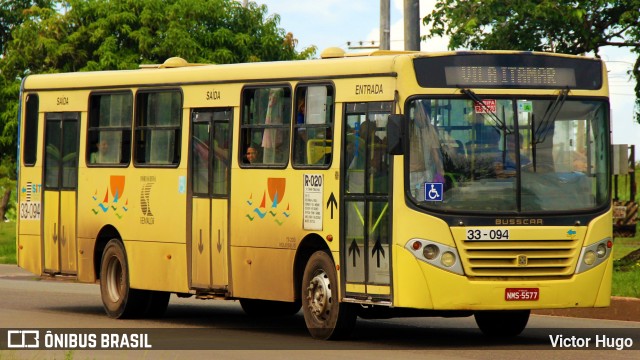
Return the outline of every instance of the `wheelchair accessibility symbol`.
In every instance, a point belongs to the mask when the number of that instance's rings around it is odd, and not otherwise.
[[[425,189],[424,188],[425,197],[425,201],[443,201],[443,183],[430,183],[426,182],[428,183],[424,183]]]

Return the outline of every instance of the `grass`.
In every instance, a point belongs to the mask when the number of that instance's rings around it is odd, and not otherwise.
[[[612,289],[612,295],[617,296],[633,297],[640,298],[640,260],[627,260],[629,261],[619,260],[640,247],[640,229],[637,225],[635,238],[614,238],[613,256],[615,260],[614,267]],[[630,180],[629,176],[618,176],[618,198],[623,201],[630,200]],[[640,201],[640,167],[636,162],[635,172],[636,176],[635,180],[636,186],[636,202]]]
[[[12,221],[8,222],[0,222],[0,264],[17,264],[16,253],[16,223]]]
[[[612,296],[618,296],[631,297],[640,298],[640,260],[635,259],[631,260],[623,260],[624,257],[633,251],[640,248],[640,229],[637,228],[635,237],[631,238],[614,238],[613,256],[615,260],[614,265],[612,288]]]
[[[626,271],[614,271],[613,276],[612,288],[611,292],[612,296],[616,296],[640,298],[640,263],[636,263],[633,269]]]

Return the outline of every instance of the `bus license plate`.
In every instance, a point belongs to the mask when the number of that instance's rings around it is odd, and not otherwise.
[[[505,288],[505,301],[539,301],[539,288]]]

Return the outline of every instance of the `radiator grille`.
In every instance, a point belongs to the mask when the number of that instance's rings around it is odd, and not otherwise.
[[[460,251],[465,272],[468,276],[487,277],[565,277],[573,274],[580,251],[578,240],[539,240],[475,241],[461,241]]]

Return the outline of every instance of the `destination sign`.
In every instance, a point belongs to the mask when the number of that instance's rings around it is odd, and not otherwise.
[[[456,86],[460,84],[472,87],[492,85],[493,86],[515,86],[538,87],[546,87],[551,86],[557,88],[576,88],[575,70],[568,68],[534,67],[492,66],[450,66],[445,68],[446,85],[451,86]]]
[[[420,86],[424,87],[447,88],[520,88],[583,89],[596,90],[601,88],[603,82],[602,65],[599,60],[587,58],[564,57],[530,53],[501,54],[479,53],[459,53],[454,55],[416,58],[414,64],[417,80]]]

